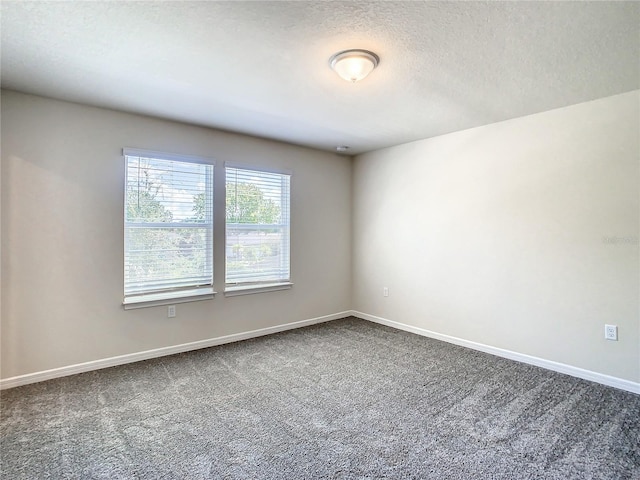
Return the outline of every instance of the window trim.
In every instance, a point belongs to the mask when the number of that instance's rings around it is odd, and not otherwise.
[[[158,292],[156,293],[145,293],[138,295],[131,295],[124,298],[123,305],[125,310],[135,309],[147,307],[158,306],[207,300],[213,299],[217,293],[212,286],[210,287],[194,288],[182,290]]]
[[[259,284],[260,283],[250,284],[234,285],[230,284],[225,287],[224,294],[225,297],[231,297],[276,291],[291,289],[294,284],[290,282],[279,282]]]

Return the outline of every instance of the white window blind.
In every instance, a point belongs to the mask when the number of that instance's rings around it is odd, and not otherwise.
[[[124,291],[125,299],[141,295],[184,290],[213,285],[213,165],[197,158],[128,149],[124,149],[126,166],[125,207]]]
[[[290,174],[279,173],[227,166],[226,170],[226,282],[227,286],[240,285],[280,283],[290,281]]]

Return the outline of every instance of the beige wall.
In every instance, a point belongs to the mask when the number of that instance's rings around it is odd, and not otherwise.
[[[349,159],[300,147],[166,121],[2,91],[1,237],[2,241],[1,298],[1,378],[273,326],[353,309],[413,326],[634,381],[640,381],[639,228],[640,91],[386,149]],[[292,169],[292,272],[295,285],[292,290],[177,304],[178,318],[166,319],[166,307],[122,310],[123,202],[124,163],[120,153],[123,146],[215,157],[219,182],[224,161]],[[221,191],[218,187],[215,261],[220,268],[224,258]],[[610,343],[603,338],[603,323],[617,323],[621,340]],[[223,271],[217,268],[216,290],[223,291]],[[383,286],[390,288],[390,297],[382,297]]]
[[[639,92],[638,91],[360,155],[354,161],[353,309],[419,328],[562,363],[636,382],[640,381],[639,290],[639,166],[640,152]],[[619,325],[619,342],[604,340],[604,323]],[[389,297],[383,297],[383,286],[389,287]],[[605,242],[614,236],[618,243]]]
[[[2,266],[1,377],[5,378],[80,363],[324,316],[350,309],[351,164],[348,158],[294,146],[192,126],[4,91],[2,95]],[[295,286],[290,290],[227,298],[219,293],[214,300],[177,304],[177,318],[168,320],[165,306],[126,311],[122,309],[123,285],[123,207],[124,161],[120,154],[123,146],[211,157],[215,157],[218,186],[224,161],[292,169],[292,276]],[[224,213],[222,189],[218,188],[214,259],[219,268],[224,260]],[[223,289],[223,269],[216,268],[215,287],[220,293]]]

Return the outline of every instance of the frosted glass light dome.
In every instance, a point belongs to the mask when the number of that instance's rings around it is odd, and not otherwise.
[[[379,62],[379,58],[375,53],[365,50],[353,49],[340,52],[332,56],[330,60],[330,66],[341,78],[354,83],[364,78],[376,68]]]

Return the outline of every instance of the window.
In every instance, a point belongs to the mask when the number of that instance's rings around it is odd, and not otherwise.
[[[290,174],[231,166],[226,166],[226,292],[241,292],[256,288],[263,289],[290,288]]]
[[[213,297],[213,165],[211,161],[193,157],[129,149],[124,149],[126,169],[124,232],[124,282],[125,308],[175,302],[175,299],[190,300]]]

